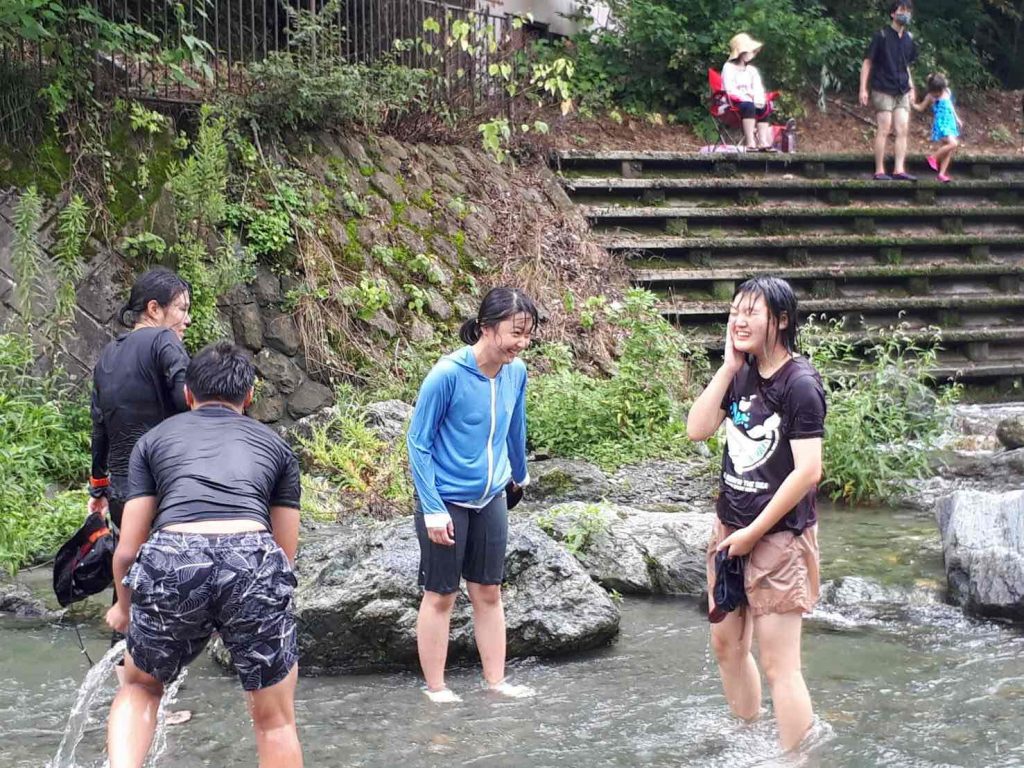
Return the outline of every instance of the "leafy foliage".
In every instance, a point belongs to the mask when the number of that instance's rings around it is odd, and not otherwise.
[[[35,351],[29,337],[5,332],[0,335],[0,474],[5,480],[0,486],[0,567],[12,571],[38,558],[49,555],[81,524],[85,511],[85,494],[81,492],[55,492],[51,489],[85,482],[89,469],[89,417],[87,405],[61,383],[59,372],[41,377],[33,369]]]
[[[594,538],[607,530],[607,521],[599,505],[590,503],[581,509],[567,509],[563,507],[555,506],[537,518],[538,526],[550,536],[559,540],[570,554],[577,555],[585,554],[593,542]],[[567,527],[562,531],[561,520],[568,520]]]
[[[401,66],[386,57],[371,65],[344,63],[336,53],[344,48],[345,30],[339,21],[336,2],[329,2],[317,12],[289,9],[288,45],[285,50],[272,52],[263,60],[249,65],[248,74],[254,86],[241,102],[231,100],[244,114],[257,120],[262,128],[271,132],[309,128],[319,129],[327,125],[353,125],[371,129],[407,113],[424,101],[426,73],[417,69]]]
[[[822,324],[809,324],[802,336],[804,351],[823,377],[829,409],[824,442],[824,478],[820,488],[834,499],[850,503],[885,502],[905,486],[906,481],[928,473],[928,452],[945,428],[948,406],[957,400],[961,389],[956,386],[934,391],[927,370],[934,363],[941,336],[937,328],[933,337],[922,342],[910,336],[903,326],[882,331],[869,350],[866,364],[836,322]]]
[[[631,290],[622,305],[607,305],[603,310],[624,335],[616,372],[608,379],[589,376],[571,368],[566,355],[555,353],[551,373],[532,378],[528,391],[529,438],[534,449],[558,456],[586,458],[607,468],[656,456],[684,455],[692,449],[685,436],[685,404],[693,394],[692,387],[708,364],[704,352],[692,346],[658,314],[654,294],[638,289]]]

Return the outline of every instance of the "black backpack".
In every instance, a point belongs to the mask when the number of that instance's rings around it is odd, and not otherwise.
[[[116,542],[113,534],[103,517],[91,513],[80,529],[59,549],[54,561],[53,588],[59,604],[64,607],[107,589],[113,583],[113,569],[112,560]]]

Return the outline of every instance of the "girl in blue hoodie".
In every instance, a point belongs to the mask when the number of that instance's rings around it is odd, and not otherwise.
[[[460,699],[445,686],[444,677],[451,614],[462,578],[466,579],[469,597],[473,607],[475,635],[487,687],[507,696],[529,696],[532,690],[506,682],[504,670],[506,648],[505,625],[500,586],[503,580],[507,530],[506,486],[513,494],[528,483],[525,410],[526,366],[518,357],[528,346],[539,316],[532,300],[519,290],[498,286],[486,294],[476,316],[463,324],[459,336],[467,346],[442,358],[432,369],[421,386],[406,441],[417,498],[415,522],[421,553],[419,583],[424,589],[417,625],[418,652],[429,698],[437,702],[452,702]]]

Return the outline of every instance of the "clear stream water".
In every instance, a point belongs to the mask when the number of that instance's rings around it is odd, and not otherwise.
[[[512,664],[514,678],[539,690],[536,700],[498,701],[480,689],[475,669],[456,670],[449,684],[464,696],[463,704],[440,708],[425,700],[412,673],[300,680],[297,708],[307,766],[426,767],[431,766],[700,766],[708,768],[783,765],[834,767],[915,766],[1024,766],[1024,629],[968,619],[937,596],[944,579],[934,521],[919,512],[824,510],[821,531],[824,578],[864,577],[814,614],[805,629],[805,673],[821,721],[814,744],[799,758],[783,758],[777,751],[770,717],[752,726],[741,726],[728,715],[708,646],[708,625],[695,600],[625,599],[619,640],[605,649],[561,660],[523,660]],[[87,669],[72,628],[0,618],[0,767],[43,768],[55,757]],[[166,748],[155,764],[178,767],[255,765],[254,742],[238,684],[205,657],[192,666],[173,706],[194,712],[189,724],[166,728]],[[74,764],[80,768],[102,767],[105,717],[114,688],[111,676],[93,700]],[[98,624],[82,630],[93,659],[103,656],[107,635]]]

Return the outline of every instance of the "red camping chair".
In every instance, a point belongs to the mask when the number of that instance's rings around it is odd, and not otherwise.
[[[715,123],[718,134],[718,140],[714,146],[737,145],[736,136],[741,137],[741,119],[738,105],[740,101],[725,92],[720,72],[713,68],[708,68],[708,80],[711,93],[709,111]],[[766,92],[767,116],[773,111],[773,100],[778,97],[779,91]]]

